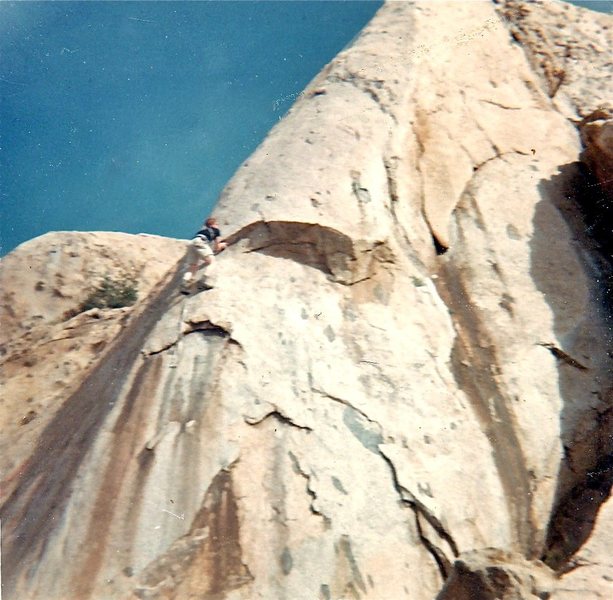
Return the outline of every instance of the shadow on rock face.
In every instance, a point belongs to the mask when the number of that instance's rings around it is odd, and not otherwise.
[[[376,270],[376,264],[394,264],[393,253],[385,241],[371,241],[356,239],[336,229],[318,224],[290,221],[258,221],[247,226],[227,238],[230,244],[242,243],[245,252],[257,252],[279,258],[285,258],[322,271],[334,282],[350,285],[371,277]]]
[[[336,230],[322,225],[287,221],[272,221],[268,222],[258,221],[244,228],[229,239],[230,243],[234,243],[240,240],[246,240],[248,251],[264,253],[271,256],[290,259],[300,263],[320,270],[330,276],[337,277],[350,270],[350,263],[355,260],[354,245],[351,238]]]
[[[595,180],[582,164],[574,163],[560,167],[559,174],[541,182],[539,186],[543,200],[537,205],[534,218],[531,275],[552,310],[557,340],[542,340],[541,345],[552,353],[558,364],[560,394],[563,404],[560,417],[564,459],[560,465],[557,489],[543,558],[550,567],[562,570],[590,535],[599,509],[610,493],[613,475],[611,454],[613,450],[613,380],[610,370],[611,351],[613,347],[613,233],[610,225],[613,221],[613,209]],[[575,248],[559,238],[559,217],[569,229]]]

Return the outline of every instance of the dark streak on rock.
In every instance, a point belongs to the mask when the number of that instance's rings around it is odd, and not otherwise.
[[[280,560],[281,567],[283,572],[286,576],[290,574],[293,566],[293,561],[291,553],[288,547],[285,547],[281,555]]]
[[[240,523],[238,517],[238,510],[232,484],[232,473],[225,470],[219,472],[211,483],[205,497],[204,506],[194,520],[193,528],[201,528],[208,527],[209,533],[206,548],[211,567],[209,572],[210,578],[208,594],[216,594],[233,589],[241,586],[236,584],[237,579],[243,584],[245,580],[253,579],[242,561],[242,553],[240,545]]]
[[[143,362],[137,372],[129,392],[123,404],[122,410],[112,431],[115,438],[107,465],[101,477],[101,484],[95,497],[83,546],[87,551],[83,553],[83,561],[78,571],[82,576],[73,584],[76,597],[87,598],[91,595],[96,579],[105,558],[105,550],[108,546],[108,539],[115,509],[120,497],[119,493],[129,472],[130,458],[133,454],[138,440],[137,432],[142,423],[144,410],[143,402],[154,398],[153,390],[147,388],[147,380],[154,386],[158,380],[158,374],[149,372],[161,370],[162,362],[159,360]]]
[[[141,581],[150,589],[163,588],[164,592],[175,598],[207,598],[207,600],[221,600],[226,597],[228,592],[239,588],[253,581],[253,577],[248,568],[242,561],[242,551],[240,543],[240,522],[236,497],[234,492],[231,468],[220,470],[210,484],[204,497],[202,505],[191,524],[189,532],[173,544],[164,555],[146,568]],[[177,563],[181,565],[181,569],[176,568]]]
[[[350,539],[348,535],[342,535],[339,542],[339,547],[350,567],[353,581],[363,593],[367,592],[366,586],[353,553]]]
[[[331,478],[333,484],[335,488],[343,494],[348,496],[348,494],[341,482],[337,477],[333,476]]]
[[[514,424],[514,417],[507,405],[510,401],[504,398],[491,368],[499,363],[494,346],[480,320],[480,316],[470,308],[469,296],[464,286],[461,275],[450,262],[443,266],[441,276],[436,280],[439,293],[453,314],[456,333],[456,339],[452,353],[451,368],[459,387],[466,394],[487,438],[492,441],[492,454],[505,495],[508,509],[519,549],[529,557],[537,556],[541,552],[540,542],[535,539],[537,525],[533,523],[531,486],[523,453]],[[463,367],[467,362],[471,365],[470,369]]]
[[[179,284],[186,261],[185,256],[161,285],[159,292],[140,313],[134,314],[126,326],[76,391],[64,403],[42,433],[16,488],[0,509],[0,517],[3,523],[4,584],[7,595],[11,594],[20,577],[33,565],[37,563],[56,525],[60,523],[71,493],[72,485],[84,458],[97,438],[98,431],[112,410],[137,359],[145,339],[170,303]]]

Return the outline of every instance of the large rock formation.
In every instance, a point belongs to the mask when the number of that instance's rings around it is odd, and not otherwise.
[[[7,386],[2,405],[2,502],[4,591],[7,598],[397,599],[606,598],[613,592],[610,540],[611,430],[611,229],[588,227],[602,209],[602,188],[580,162],[583,150],[576,125],[595,111],[594,95],[610,92],[610,80],[581,66],[553,90],[541,54],[562,64],[567,57],[562,34],[545,35],[561,17],[606,40],[612,19],[560,4],[508,2],[388,3],[352,45],[327,66],[227,186],[215,210],[232,243],[208,273],[215,288],[186,298],[178,294],[184,246],[177,241],[86,234],[45,237],[25,244],[3,261],[3,373]],[[141,267],[140,299],[133,307],[86,309],[82,281],[93,273],[124,273]],[[603,43],[583,36],[578,60],[590,63]],[[70,243],[88,258],[71,264]]]

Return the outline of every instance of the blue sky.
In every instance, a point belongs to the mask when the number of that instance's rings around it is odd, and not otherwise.
[[[9,252],[16,244],[50,230],[116,230],[190,237],[210,210],[225,183],[291,105],[291,100],[364,26],[382,3],[378,2],[0,2],[1,182],[1,253]]]
[[[361,30],[382,3],[375,0],[326,2],[0,2],[0,255],[24,241],[51,230],[112,230],[190,237],[211,209],[221,189],[310,80]],[[613,2],[608,1],[587,3],[609,11]]]

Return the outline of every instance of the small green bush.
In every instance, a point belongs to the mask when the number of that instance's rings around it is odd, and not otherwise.
[[[108,275],[103,278],[101,283],[94,289],[86,299],[81,306],[81,312],[89,310],[93,308],[120,308],[133,305],[137,299],[138,295],[138,291],[137,282],[132,278],[126,275],[121,278],[113,279]]]

